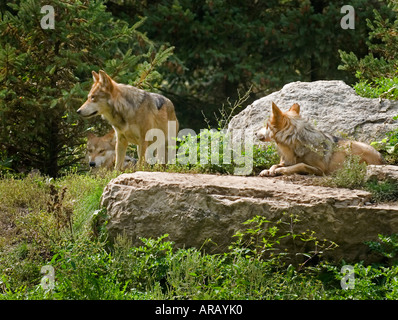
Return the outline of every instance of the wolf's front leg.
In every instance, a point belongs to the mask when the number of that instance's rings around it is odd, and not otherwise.
[[[118,135],[116,143],[116,157],[115,170],[121,171],[122,170],[126,154],[128,143],[126,138]]]
[[[146,162],[146,151],[148,147],[148,141],[144,141],[146,140],[142,141],[141,141],[140,145],[137,146],[138,155],[138,159],[137,163],[138,167],[144,166]]]
[[[286,167],[279,168],[275,170],[276,175],[286,175],[299,174],[306,175],[308,174],[322,176],[324,173],[320,168],[313,166],[308,165],[304,163],[299,163],[294,165]]]

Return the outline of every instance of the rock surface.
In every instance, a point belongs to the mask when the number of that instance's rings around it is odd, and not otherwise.
[[[342,81],[295,82],[287,84],[280,90],[255,101],[232,119],[229,125],[229,129],[250,129],[256,132],[264,125],[270,114],[272,100],[284,111],[290,108],[295,102],[301,106],[301,114],[316,125],[319,130],[343,137],[347,136],[363,142],[368,142],[380,140],[385,137],[385,134],[398,127],[398,123],[392,118],[398,114],[398,101],[384,100],[365,98],[358,96],[354,90]]]
[[[111,238],[124,233],[137,245],[141,245],[140,237],[157,237],[167,233],[170,240],[175,242],[177,247],[192,247],[201,248],[207,239],[211,239],[214,244],[208,243],[204,248],[209,252],[224,252],[232,240],[231,236],[238,230],[244,230],[243,222],[257,215],[265,216],[271,221],[276,221],[281,218],[284,212],[298,214],[301,221],[297,226],[296,233],[307,230],[314,230],[318,239],[327,239],[335,242],[340,246],[326,255],[332,259],[350,261],[369,260],[369,248],[362,242],[377,239],[378,234],[388,235],[398,231],[398,204],[369,205],[370,192],[358,190],[339,189],[301,184],[281,179],[271,178],[185,174],[157,172],[138,172],[131,174],[123,174],[113,180],[105,187],[101,204],[106,207],[109,217],[108,230]]]
[[[374,179],[378,181],[385,180],[386,180],[398,183],[398,166],[390,165],[385,165],[381,166],[375,165],[369,165],[367,166],[367,170],[366,179],[369,180]]]

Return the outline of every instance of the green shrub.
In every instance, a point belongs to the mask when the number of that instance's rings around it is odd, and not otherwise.
[[[275,226],[261,217],[257,217],[247,222],[248,229],[236,235],[242,241],[236,241],[231,247],[231,251],[224,254],[208,254],[196,249],[175,249],[173,243],[165,240],[167,235],[154,239],[142,239],[142,246],[132,246],[130,240],[123,236],[119,236],[112,245],[83,235],[73,241],[60,242],[52,248],[51,256],[34,259],[29,255],[29,249],[25,243],[21,243],[14,251],[13,264],[19,259],[24,263],[19,267],[12,266],[13,272],[3,269],[0,282],[1,298],[6,299],[222,299],[278,299],[321,298],[323,294],[322,283],[317,279],[308,277],[308,272],[298,271],[291,265],[287,265],[279,259],[279,255],[286,257],[286,252],[275,254],[271,257],[263,256],[261,247],[266,251],[278,246],[281,238],[276,232]],[[40,283],[41,277],[40,268],[45,265],[51,265],[55,271],[55,280],[53,289],[44,289]],[[242,235],[258,238],[267,233],[270,242],[264,243],[243,240]],[[311,286],[302,286],[302,282],[311,283]],[[296,235],[297,239],[305,236],[301,233]],[[277,225],[284,226],[280,221]]]
[[[371,98],[380,98],[394,100],[398,100],[398,77],[390,78],[382,77],[380,78],[376,78],[371,81],[367,80],[362,80],[355,84],[354,88],[357,94],[364,97]],[[357,74],[358,79],[361,79],[362,77],[360,73]]]
[[[389,236],[379,235],[378,241],[369,241],[365,242],[369,247],[373,251],[380,254],[386,258],[386,264],[381,264],[365,265],[361,262],[351,265],[353,272],[351,275],[352,283],[352,287],[345,290],[342,289],[340,283],[344,276],[341,271],[341,267],[347,264],[343,261],[340,266],[325,264],[324,268],[333,275],[325,283],[327,299],[354,300],[396,300],[398,297],[398,270],[396,256],[398,252],[398,237],[396,233]]]
[[[234,130],[229,130],[228,126],[237,109],[241,108],[244,102],[249,98],[252,88],[250,88],[242,95],[238,90],[237,99],[233,102],[227,99],[227,103],[222,105],[215,116],[217,124],[217,129],[212,129],[208,120],[204,115],[208,128],[202,129],[200,134],[188,134],[177,139],[177,165],[171,168],[171,170],[189,170],[202,173],[236,174],[238,169],[244,166],[250,166],[249,170],[245,170],[247,175],[269,168],[274,164],[279,162],[279,156],[274,145],[261,146],[256,144],[252,141],[247,142],[246,137],[241,137],[246,140],[239,142],[235,141],[235,134]]]
[[[359,96],[384,99],[398,100],[398,79],[397,75],[398,65],[397,53],[398,47],[398,40],[397,31],[398,21],[396,13],[398,9],[397,1],[389,0],[386,5],[393,10],[391,12],[374,10],[374,20],[366,19],[367,25],[369,29],[369,39],[366,43],[368,47],[368,54],[362,58],[358,58],[352,51],[350,53],[339,50],[340,56],[343,63],[338,69],[350,71],[358,80],[354,87]],[[398,164],[398,128],[388,134],[383,140],[372,143],[373,146],[382,153],[388,163],[393,164]],[[393,120],[397,120],[396,116]]]
[[[375,97],[373,92],[378,92],[384,94],[396,84],[396,79],[398,63],[398,59],[396,53],[398,49],[398,39],[396,31],[398,25],[398,21],[396,13],[398,9],[396,1],[392,0],[388,0],[387,4],[391,11],[379,10],[381,11],[373,10],[374,16],[373,21],[366,19],[367,25],[369,29],[369,39],[366,43],[368,50],[368,54],[362,58],[358,58],[352,51],[350,53],[339,50],[340,55],[343,65],[338,66],[340,70],[345,70],[353,72],[362,84],[358,85],[359,93],[367,93],[367,89],[364,91],[361,90],[363,85],[367,86],[371,85],[376,90],[371,93],[371,97]],[[398,94],[396,88],[394,92],[387,92],[395,98]],[[391,98],[384,95],[383,98]]]
[[[397,265],[398,259],[397,261],[398,247],[398,234],[392,234],[388,236],[387,236],[380,234],[378,236],[378,241],[369,241],[365,243],[374,251],[380,254],[386,258],[390,261],[390,264]]]
[[[376,78],[371,81],[367,80],[362,80],[355,85],[354,88],[359,95],[370,98],[381,98],[385,99],[398,100],[398,77],[390,78],[380,77],[382,78]],[[386,137],[379,141],[372,142],[371,145],[377,149],[383,156],[387,163],[395,165],[398,164],[398,129],[396,129],[386,134]],[[360,80],[363,77],[358,72],[357,76]],[[398,121],[398,115],[391,120]]]
[[[333,187],[354,189],[363,187],[365,182],[366,167],[366,163],[361,163],[359,156],[351,155],[346,158],[342,167],[331,174],[331,176],[324,178],[322,183],[327,186]]]
[[[141,239],[142,245],[134,246],[127,236],[120,235],[111,243],[107,241],[106,228],[102,228],[103,235],[93,234],[90,229],[91,213],[99,209],[100,191],[115,173],[102,176],[91,176],[71,174],[61,179],[51,180],[41,177],[28,177],[24,179],[4,179],[0,181],[1,195],[9,213],[17,214],[19,207],[23,209],[18,221],[18,237],[9,240],[4,233],[0,247],[0,299],[214,299],[398,299],[397,280],[397,270],[395,263],[397,236],[381,237],[379,242],[368,243],[372,250],[381,253],[389,259],[389,266],[365,266],[361,263],[353,264],[355,271],[355,288],[347,290],[340,289],[340,281],[343,276],[339,266],[329,264],[322,260],[323,253],[335,247],[333,242],[317,238],[314,232],[307,229],[297,216],[285,214],[276,222],[258,215],[244,223],[241,230],[236,232],[228,252],[221,254],[210,254],[194,248],[175,248],[173,242],[167,240],[167,235],[154,239]],[[72,208],[73,237],[68,226],[60,225],[54,211],[63,209]],[[48,265],[54,268],[55,280],[53,289],[41,286],[42,278],[41,267]],[[25,192],[14,196],[7,186],[21,186]]]
[[[394,201],[398,200],[398,183],[392,181],[386,180],[388,181],[368,181],[365,186],[365,189],[371,192],[372,194],[372,199],[377,202]]]
[[[103,188],[115,173],[109,173],[107,177],[101,178],[85,175],[70,174],[62,179],[56,180],[35,174],[22,178],[7,176],[0,180],[0,270],[4,271],[3,275],[10,279],[12,287],[22,287],[33,281],[32,279],[40,279],[40,267],[45,265],[45,261],[50,259],[56,250],[73,242],[77,239],[91,234],[90,223],[91,216],[95,210],[99,208],[99,203]]]
[[[373,142],[370,144],[374,147],[381,153],[388,164],[397,165],[398,163],[398,128],[388,133],[385,138],[380,141]],[[398,116],[397,116],[392,119],[397,120],[398,120]]]
[[[275,145],[261,146],[251,143],[242,143],[240,148],[233,148],[237,144],[232,144],[230,136],[226,130],[215,130],[203,129],[199,135],[188,135],[178,140],[177,167],[184,167],[202,173],[236,174],[236,170],[248,164],[256,172],[261,170],[270,168],[271,166],[279,161],[279,156],[274,146]],[[248,170],[246,174],[252,174],[253,170]],[[178,159],[187,159],[182,161]]]

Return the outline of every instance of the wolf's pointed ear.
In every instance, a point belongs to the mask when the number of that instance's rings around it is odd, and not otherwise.
[[[282,123],[283,119],[283,115],[282,111],[278,108],[274,102],[272,102],[272,110],[270,118],[271,123],[272,123],[277,126],[278,126],[278,124]]]
[[[99,81],[101,85],[107,88],[111,91],[112,91],[113,86],[112,79],[107,75],[105,71],[101,70],[99,70]]]
[[[282,112],[273,101],[272,103],[272,115],[277,118],[281,117],[282,116]]]
[[[116,137],[114,129],[111,130],[111,131],[107,133],[104,137],[105,138],[111,142],[115,142],[116,144]]]
[[[93,69],[92,74],[94,83],[95,81],[96,83],[99,79],[99,77],[98,73],[96,73]]]
[[[96,136],[94,133],[90,132],[88,132],[87,137],[89,139],[95,138]]]
[[[298,116],[300,112],[300,108],[299,104],[296,103],[292,105],[289,110],[290,111],[295,112]]]

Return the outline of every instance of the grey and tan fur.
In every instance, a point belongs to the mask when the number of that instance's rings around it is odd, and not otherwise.
[[[89,118],[98,115],[100,115],[110,123],[116,132],[116,158],[115,169],[121,171],[127,148],[129,143],[137,145],[139,157],[138,164],[143,165],[145,161],[145,153],[149,142],[145,140],[146,133],[151,129],[158,129],[162,130],[166,138],[166,144],[164,147],[165,157],[167,160],[167,143],[168,131],[170,127],[169,121],[174,132],[178,132],[178,122],[172,102],[167,98],[159,94],[148,92],[129,85],[117,83],[108,75],[101,69],[98,74],[92,70],[93,79],[94,83],[88,95],[88,100],[76,111],[84,118]]]
[[[348,154],[359,156],[361,161],[370,164],[383,164],[384,161],[381,155],[372,147],[364,143],[348,140],[338,138],[318,130],[309,122],[300,116],[300,106],[296,103],[285,113],[280,110],[273,102],[272,109],[270,118],[268,119],[266,127],[261,129],[256,135],[260,141],[275,141],[281,159],[279,164],[273,166],[268,170],[264,170],[259,174],[263,176],[288,175],[296,173],[322,175],[331,173],[342,166]]]
[[[87,140],[87,160],[92,172],[94,172],[102,168],[109,170],[114,168],[116,155],[115,149],[116,143],[115,131],[113,129],[105,135],[100,137],[91,132],[88,133]],[[124,163],[122,169],[125,169],[131,167],[136,163],[136,159],[130,157],[126,155]]]

